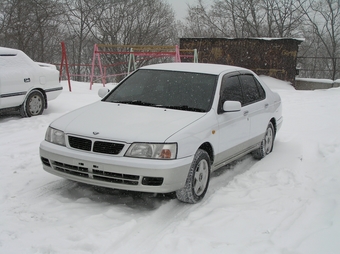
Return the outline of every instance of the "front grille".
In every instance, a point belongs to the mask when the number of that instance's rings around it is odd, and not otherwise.
[[[138,181],[139,180],[139,176],[126,174],[117,173],[107,172],[100,170],[93,170],[93,173],[99,175],[101,175],[107,177],[119,178],[123,179],[136,180]]]
[[[120,184],[133,185],[138,185],[139,183],[140,176],[134,175],[117,173],[104,171],[103,170],[93,169],[89,170],[89,168],[71,165],[55,161],[53,161],[52,164],[52,168],[57,171],[71,175],[77,176],[80,177],[93,179],[98,181],[116,183]]]
[[[69,139],[69,143],[72,148],[88,151],[91,151],[92,141],[88,139],[81,138],[72,136],[69,136],[68,139]]]
[[[95,141],[94,144],[93,151],[95,152],[107,154],[111,154],[115,155],[120,153],[124,146],[123,144],[112,143],[100,141]]]
[[[97,153],[113,155],[117,155],[123,150],[124,146],[124,144],[120,143],[105,141],[94,140],[72,136],[68,136],[69,146],[75,149],[86,151],[91,151]]]
[[[52,164],[53,165],[53,169],[57,171],[65,173],[82,177],[89,177],[88,170],[88,169],[83,167],[79,167],[72,165],[62,163],[54,161]]]
[[[104,177],[100,176],[96,176],[96,174],[93,178],[97,180],[108,182],[121,184],[134,185],[138,185],[138,182],[130,181],[121,179],[111,178]]]

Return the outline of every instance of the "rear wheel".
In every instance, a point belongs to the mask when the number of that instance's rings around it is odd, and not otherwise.
[[[264,137],[259,148],[252,153],[253,157],[256,159],[261,159],[271,152],[272,152],[274,143],[275,135],[275,131],[272,123],[270,122],[268,126]]]
[[[207,152],[203,150],[199,149],[196,153],[192,162],[186,182],[185,186],[181,190],[176,191],[176,195],[179,200],[183,202],[190,203],[196,203],[200,201],[205,195],[207,191],[209,185],[210,175],[210,166],[211,168],[210,158]]]
[[[26,98],[23,104],[21,105],[20,110],[19,110],[22,117],[28,117],[40,115],[43,113],[45,106],[45,101],[44,96],[41,91],[35,90],[31,92],[30,92]]]

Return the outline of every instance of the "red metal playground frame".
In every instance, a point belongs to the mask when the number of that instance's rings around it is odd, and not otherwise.
[[[136,70],[136,57],[143,56],[148,58],[173,57],[175,62],[181,62],[181,57],[186,58],[193,58],[193,62],[198,62],[198,55],[196,49],[188,49],[180,50],[178,45],[174,46],[141,45],[119,45],[99,44],[95,44],[94,46],[92,64],[85,64],[82,66],[91,66],[90,83],[90,89],[92,89],[93,82],[97,78],[101,79],[103,86],[105,87],[107,77],[110,77],[122,75],[128,75],[131,71]],[[103,65],[101,60],[101,56],[106,54],[115,55],[129,55],[129,62],[110,64],[112,65]],[[59,79],[61,80],[63,72],[63,68],[65,67],[69,87],[69,91],[71,91],[71,87],[70,76],[74,76],[69,74],[69,64],[67,58],[66,47],[64,42],[61,42],[62,52],[62,58],[60,66],[60,74]],[[128,68],[127,72],[123,73],[107,75],[106,70],[107,67],[123,64],[125,64],[128,63]],[[99,66],[100,75],[95,75],[95,68]],[[113,48],[117,49],[114,51],[110,50]]]
[[[95,44],[93,53],[92,66],[90,80],[90,89],[92,89],[93,82],[95,77],[94,71],[96,66],[96,61],[97,59],[100,72],[100,77],[104,87],[106,83],[106,77],[112,76],[123,75],[129,75],[132,70],[136,70],[136,56],[145,56],[153,58],[162,57],[174,57],[174,62],[181,62],[181,57],[192,58],[194,59],[194,62],[198,62],[198,55],[196,49],[192,50],[180,50],[178,45],[174,46],[168,46],[146,45],[119,45],[99,44]],[[103,66],[101,60],[100,54],[125,55],[129,55],[128,68],[127,73],[118,74],[112,75],[107,75],[106,70]],[[119,50],[114,51],[106,50],[112,48],[119,48],[124,50],[117,51]],[[190,54],[181,54],[180,52],[192,53]],[[105,50],[99,50],[101,49],[107,49]]]

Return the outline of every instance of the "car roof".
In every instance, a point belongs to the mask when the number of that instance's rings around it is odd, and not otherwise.
[[[217,64],[199,63],[165,63],[161,64],[157,64],[141,67],[141,69],[160,70],[180,71],[189,72],[201,73],[218,75],[222,73],[223,72],[231,72],[236,71],[247,70],[247,69],[235,66]]]
[[[0,47],[0,55],[3,54],[19,54],[17,53],[21,51],[20,50],[9,48],[4,47]]]

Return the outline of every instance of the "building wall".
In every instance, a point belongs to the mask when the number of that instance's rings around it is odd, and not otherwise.
[[[243,67],[250,69],[259,75],[265,75],[291,82],[293,86],[295,85],[296,67],[298,48],[298,46],[303,40],[290,39],[244,38],[238,38],[234,39],[224,38],[180,38],[180,49],[197,49],[199,62],[232,65]],[[183,62],[188,61],[192,61],[192,59],[181,58]]]

